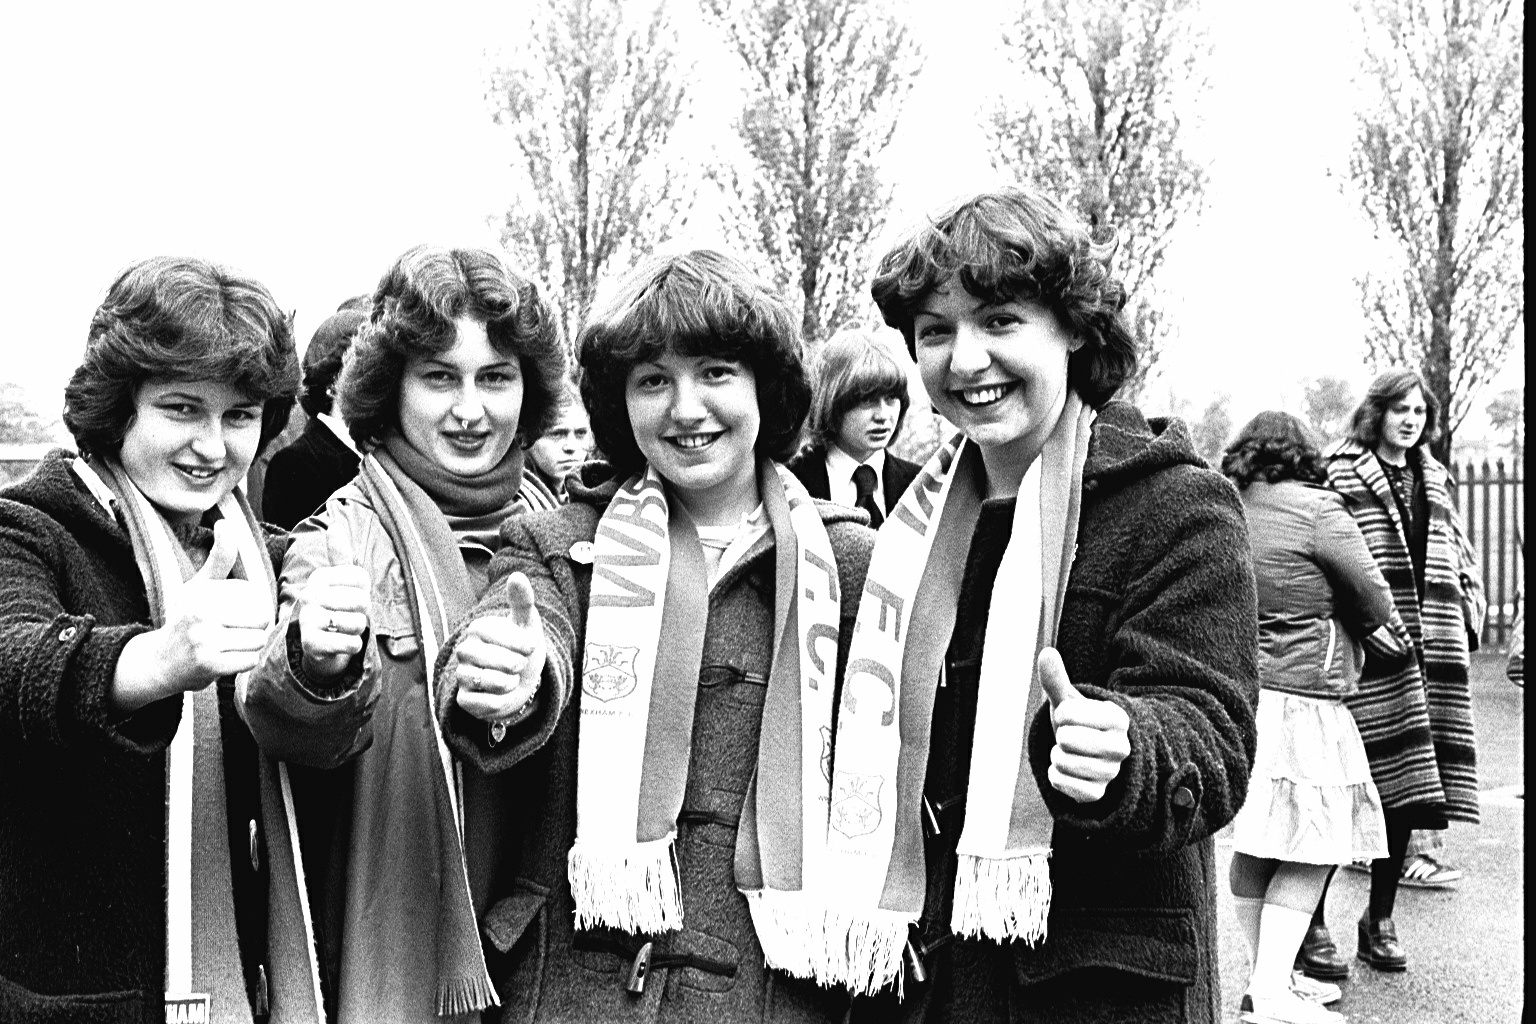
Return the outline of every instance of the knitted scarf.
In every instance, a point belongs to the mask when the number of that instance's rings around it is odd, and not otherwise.
[[[858,614],[839,711],[828,840],[836,893],[862,911],[866,927],[835,951],[827,976],[859,993],[901,983],[901,956],[909,928],[923,909],[926,881],[920,814],[934,698],[954,621],[969,544],[982,500],[980,450],[957,435],[934,453],[879,532]],[[1053,642],[1076,542],[1082,472],[1094,413],[1071,391],[1057,425],[1022,480],[1015,508],[1013,530],[994,585],[986,633],[951,929],[958,936],[1042,942],[1050,906],[1049,854],[1053,822],[1033,777],[1025,743],[1028,725],[1045,700],[1035,670],[1037,653]]]
[[[650,466],[620,487],[597,525],[581,687],[576,841],[567,858],[578,930],[604,925],[635,933],[658,933],[682,927],[683,907],[673,850],[690,760],[695,702],[708,613],[708,582],[704,558],[691,518],[669,499],[660,476]],[[755,778],[747,794],[739,826],[735,870],[769,965],[799,973],[823,943],[825,895],[818,891],[827,819],[827,762],[840,605],[836,565],[821,517],[800,482],[779,464],[766,461],[758,466],[758,482],[775,542],[774,639]]]
[[[478,595],[460,553],[458,537],[431,494],[394,457],[401,444],[387,442],[363,458],[356,484],[380,520],[400,564],[425,676],[425,687],[389,697],[403,704],[393,728],[379,728],[373,746],[356,760],[353,856],[350,863],[338,1018],[344,1024],[411,1019],[412,1007],[433,1007],[440,1017],[475,1013],[498,1002],[484,961],[465,860],[462,782],[442,736],[437,712],[450,695],[435,691],[435,666],[440,647],[453,625],[471,610]],[[483,504],[456,504],[460,521],[486,516],[505,496],[495,487],[477,489]],[[372,905],[383,894],[405,910],[415,927],[385,917]]]
[[[496,466],[479,476],[467,477],[448,471],[418,450],[397,431],[391,431],[382,438],[380,447],[389,454],[395,464],[431,501],[438,515],[445,519],[456,538],[473,542],[494,552],[499,545],[499,529],[504,520],[520,507],[518,499],[524,478],[522,449],[514,443]]]
[[[213,1019],[236,1022],[253,1020],[246,994],[235,923],[228,829],[225,812],[222,728],[215,685],[182,694],[182,716],[167,755],[167,798],[166,1001],[210,1005]],[[88,463],[77,458],[72,469],[105,507],[121,513],[145,587],[153,627],[161,628],[178,600],[183,584],[195,574],[193,564],[174,534],[173,528],[115,460],[99,459]],[[276,586],[257,521],[237,489],[217,503],[217,514],[233,528],[239,558],[229,578],[250,581],[252,599],[265,601],[269,618],[275,616]]]

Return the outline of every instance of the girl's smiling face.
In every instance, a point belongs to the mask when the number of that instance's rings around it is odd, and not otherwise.
[[[118,460],[132,482],[171,523],[194,523],[239,485],[255,458],[261,435],[263,405],[226,383],[208,380],[182,381],[155,376],[142,384],[135,397],[135,410],[123,438]]]
[[[915,313],[913,331],[919,372],[935,409],[980,447],[988,478],[988,494],[994,496],[1015,494],[1024,474],[1056,425],[1066,401],[1068,359],[1082,342],[1066,332],[1047,308],[1029,300],[990,301],[971,294],[953,275],[933,289]]]
[[[747,363],[711,356],[686,356],[669,349],[652,360],[639,363],[629,372],[625,392],[626,404],[637,447],[700,525],[729,525],[751,512],[758,502],[755,447],[761,426],[755,377]]]

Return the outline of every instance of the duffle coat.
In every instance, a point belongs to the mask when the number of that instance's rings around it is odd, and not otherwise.
[[[529,577],[549,642],[545,679],[536,712],[492,750],[483,724],[453,707],[445,719],[445,733],[460,756],[488,772],[503,772],[515,781],[511,818],[522,826],[513,856],[514,893],[490,909],[483,930],[499,950],[491,969],[504,1001],[504,1022],[695,1022],[699,1024],[842,1021],[848,1010],[848,995],[766,968],[744,896],[735,888],[734,857],[738,819],[757,760],[758,739],[772,647],[775,568],[771,532],[722,575],[711,591],[686,792],[678,823],[676,853],[684,905],[684,928],[661,936],[635,936],[608,929],[576,932],[566,860],[576,835],[577,733],[581,692],[577,679],[591,581],[590,546],[600,517],[621,480],[603,479],[608,467],[594,462],[568,481],[572,501],[559,509],[516,516],[503,525],[503,546],[492,563],[490,585],[475,614],[504,610],[506,588],[498,583],[515,570]],[[864,512],[817,501],[840,575],[842,598],[838,680],[874,538]],[[645,939],[654,939],[650,973],[638,994],[626,990],[633,963]],[[445,673],[451,656],[451,642],[441,655]]]
[[[164,698],[123,717],[114,712],[110,698],[119,656],[130,639],[151,629],[148,600],[128,533],[91,495],[70,469],[74,454],[56,449],[26,478],[0,491],[0,780],[0,956],[0,1021],[161,1024],[166,962],[166,752],[181,722],[182,699]],[[232,678],[217,681],[222,736],[226,835],[198,835],[198,842],[227,844],[241,963],[255,1020],[264,1020],[274,978],[268,954],[268,847],[257,749],[234,708]]]
[[[928,895],[919,930],[927,981],[908,978],[903,1002],[884,996],[854,1011],[858,1024],[1215,1023],[1222,1020],[1218,974],[1215,833],[1233,819],[1245,799],[1257,743],[1255,712],[1258,697],[1256,592],[1244,513],[1234,486],[1202,463],[1181,420],[1147,420],[1127,403],[1110,402],[1096,415],[1085,465],[1078,540],[1055,642],[1069,676],[1085,697],[1116,702],[1129,716],[1130,753],[1100,800],[1081,804],[1052,788],[1047,776],[1054,739],[1047,707],[1032,722],[1026,742],[1035,780],[1054,819],[1050,865],[1052,895],[1046,938],[1037,945],[956,938],[949,931],[956,843],[962,829],[966,771],[942,753],[959,749],[955,720],[974,721],[975,701],[961,698],[978,669],[988,613],[966,605],[986,600],[1012,523],[1012,501],[984,502],[965,575],[988,583],[963,594],[946,663],[950,709],[936,702],[934,740],[924,791],[941,829],[927,832]],[[969,650],[962,632],[978,642]]]

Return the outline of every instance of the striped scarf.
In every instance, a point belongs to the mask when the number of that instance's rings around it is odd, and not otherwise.
[[[1474,557],[1448,490],[1448,473],[1421,446],[1408,454],[1420,463],[1429,509],[1422,606],[1405,530],[1388,479],[1374,453],[1351,441],[1342,442],[1328,454],[1329,484],[1343,496],[1392,592],[1399,613],[1412,638],[1416,658],[1395,668],[1369,650],[1358,692],[1345,699],[1359,726],[1383,805],[1391,809],[1424,804],[1452,819],[1476,823],[1479,819],[1475,744],[1468,673],[1470,663],[1463,597],[1481,592]]]

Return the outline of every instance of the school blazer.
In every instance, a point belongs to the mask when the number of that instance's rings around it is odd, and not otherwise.
[[[787,463],[788,467],[801,482],[812,497],[830,501],[830,487],[825,458],[827,448],[819,443],[804,448]],[[881,477],[883,499],[887,515],[893,509],[920,469],[920,465],[897,457],[887,450]]]

